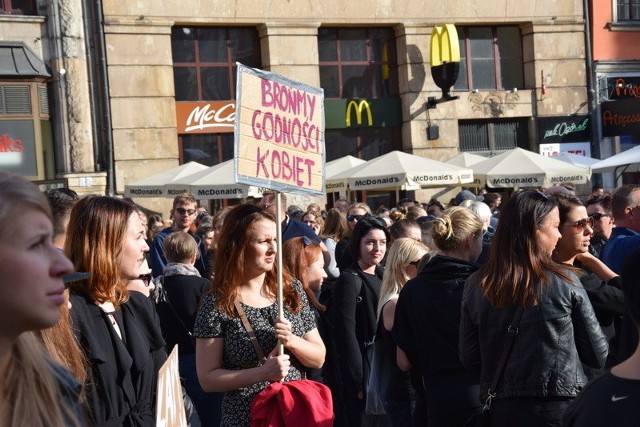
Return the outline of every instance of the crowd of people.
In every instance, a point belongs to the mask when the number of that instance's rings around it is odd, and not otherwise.
[[[286,195],[267,192],[259,199],[209,213],[190,193],[176,196],[166,222],[159,214],[147,214],[129,200],[103,196],[79,196],[66,188],[43,192],[20,176],[0,172],[0,285],[5,291],[0,304],[0,366],[6,379],[0,389],[0,426],[156,426],[158,371],[176,345],[180,372],[190,426],[250,426],[252,400],[271,383],[308,378],[325,384],[331,389],[334,426],[464,426],[489,407],[489,426],[545,426],[636,425],[640,381],[640,271],[640,185],[625,185],[606,195],[599,187],[584,202],[567,186],[478,195],[463,189],[445,206],[436,199],[423,203],[404,198],[392,209],[337,199],[326,209],[312,203],[305,209],[286,203]],[[385,414],[367,413],[368,348],[374,341],[381,346],[383,373],[379,391]],[[278,274],[282,277],[282,314],[278,309]],[[282,271],[278,271],[278,250],[282,250]]]

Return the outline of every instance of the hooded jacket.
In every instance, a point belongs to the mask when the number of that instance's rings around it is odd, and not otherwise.
[[[607,355],[608,346],[585,290],[576,276],[570,273],[575,280],[568,282],[555,275],[551,276],[549,285],[542,288],[539,305],[524,309],[513,346],[497,388],[497,399],[511,397],[575,397],[588,382],[581,363],[594,368],[602,368]],[[481,368],[481,389],[484,394],[489,387],[502,351],[508,328],[516,312],[515,304],[503,309],[493,307],[479,287],[479,274],[474,274],[467,280],[462,306],[460,333],[460,355],[463,365],[468,368]]]

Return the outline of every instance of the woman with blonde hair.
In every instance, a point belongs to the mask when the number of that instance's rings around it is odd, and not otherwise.
[[[344,213],[337,208],[333,208],[328,211],[324,227],[321,232],[320,237],[327,248],[330,258],[330,263],[324,267],[329,281],[335,281],[340,273],[336,260],[336,247],[337,243],[348,236],[349,232],[349,226]]]
[[[384,350],[384,356],[386,360],[382,362],[382,366],[392,367],[382,373],[387,377],[382,383],[386,385],[380,396],[391,424],[395,427],[410,427],[412,423],[412,416],[415,405],[415,392],[410,382],[409,375],[399,369],[396,362],[397,354],[397,345],[391,334],[394,322],[397,301],[400,291],[407,281],[415,277],[418,273],[417,266],[420,261],[428,252],[427,246],[411,238],[398,238],[392,245],[387,255],[377,311],[377,321],[376,340],[380,340]]]
[[[437,251],[416,277],[406,283],[401,291],[397,304],[393,335],[399,347],[406,355],[406,361],[398,357],[399,367],[406,371],[410,369],[417,370],[412,374],[421,376],[424,389],[420,391],[425,397],[429,426],[460,426],[481,408],[479,398],[479,371],[465,369],[460,362],[458,350],[458,339],[460,320],[460,310],[465,280],[478,269],[475,261],[482,251],[482,224],[476,214],[465,208],[453,207],[444,211],[442,217],[433,220],[431,232]]]
[[[90,367],[90,376],[85,383],[91,425],[100,426],[120,425],[127,426],[156,426],[155,403],[158,371],[166,359],[165,344],[153,302],[142,293],[129,291],[126,286],[130,280],[138,278],[141,264],[145,261],[144,253],[149,249],[145,239],[145,231],[132,205],[122,200],[103,196],[86,196],[76,203],[71,213],[65,250],[77,270],[91,272],[88,279],[70,284],[71,318],[76,337],[88,360]]]
[[[73,271],[73,266],[60,250],[54,246],[52,216],[50,205],[43,193],[34,185],[18,175],[0,172],[0,291],[3,296],[0,300],[0,367],[3,377],[0,387],[0,426],[46,427],[85,426],[78,400],[79,386],[68,372],[49,359],[41,344],[31,331],[38,331],[55,325],[60,319],[62,306],[65,302],[63,277]]]

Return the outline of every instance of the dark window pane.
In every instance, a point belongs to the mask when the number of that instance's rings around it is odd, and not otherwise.
[[[261,63],[260,56],[259,41],[257,31],[253,28],[237,28],[229,30],[233,56],[232,61],[233,63],[238,62],[251,67],[259,67]]]
[[[221,162],[233,159],[234,157],[234,133],[225,133],[223,134],[219,134],[220,142],[221,142],[222,156]]]
[[[337,53],[336,34],[336,29],[324,28],[320,28],[318,34],[319,61],[338,61]]]
[[[341,61],[367,61],[366,29],[347,29],[340,31],[340,36],[341,38],[340,43]]]
[[[340,92],[338,70],[338,66],[320,66],[320,84],[323,89],[324,87],[324,94],[326,98],[340,98]]]
[[[216,138],[216,134],[197,134],[193,135],[185,135],[181,136],[182,144],[182,156],[183,164],[192,161],[196,161],[207,166],[212,166],[219,163]]]
[[[226,33],[226,29],[210,29],[200,28],[198,31],[198,37],[200,61],[209,63],[216,62],[228,62],[227,48]]]
[[[520,88],[524,87],[522,67],[522,50],[520,32],[517,27],[497,27],[497,44],[499,60],[501,79],[500,89]]]
[[[363,146],[361,154],[361,159],[370,160],[392,151],[393,151],[393,133],[392,135],[393,128],[366,128],[360,130]]]
[[[37,15],[36,1],[32,0],[11,0],[9,3],[10,7],[9,11],[14,14],[31,15]]]
[[[229,82],[229,75],[226,67],[201,67],[202,91],[203,100],[226,100],[233,99],[231,93]]]
[[[489,89],[496,88],[494,63],[492,59],[477,59],[473,58],[471,61],[473,87],[479,89]]]
[[[371,40],[371,60],[378,62],[395,62],[395,43],[393,31],[390,29],[373,29],[368,32]]]
[[[458,77],[454,85],[454,90],[467,90],[469,89],[467,77],[467,67],[466,44],[464,36],[464,30],[461,30],[459,34],[460,60],[459,72]]]
[[[342,98],[362,98],[371,97],[365,73],[368,67],[366,66],[344,66],[342,69],[343,89]]]
[[[470,51],[470,56],[473,58],[494,58],[493,45],[493,34],[490,27],[469,27]]]
[[[175,95],[176,101],[197,101],[198,99],[196,67],[174,67],[173,71],[175,88]]]
[[[194,42],[195,32],[194,28],[178,27],[172,29],[172,54],[174,63],[185,63],[183,62],[191,63],[195,62],[195,44]]]
[[[326,130],[325,138],[326,160],[328,162],[349,155],[356,157],[359,157],[357,150],[357,135],[355,129],[342,129],[340,130]]]
[[[459,120],[459,139],[460,151],[464,152],[485,151],[489,151],[489,146],[487,124],[485,123],[480,123],[476,121],[465,121]]]

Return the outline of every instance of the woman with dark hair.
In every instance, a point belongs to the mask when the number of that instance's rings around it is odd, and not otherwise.
[[[144,253],[149,249],[145,239],[145,230],[133,206],[123,200],[100,196],[88,196],[78,201],[71,212],[65,251],[78,271],[91,272],[90,278],[70,284],[71,318],[76,337],[88,360],[91,374],[85,383],[91,423],[96,426],[122,425],[127,426],[156,426],[155,403],[158,371],[166,359],[165,344],[152,300],[138,292],[130,292],[127,288],[127,281],[138,278],[140,267],[144,260]]]
[[[461,362],[469,369],[481,369],[481,400],[486,400],[490,392],[492,397],[490,426],[514,425],[527,426],[561,425],[562,414],[570,402],[586,384],[587,380],[582,367],[582,363],[595,368],[602,368],[607,354],[607,344],[585,290],[571,267],[554,262],[551,256],[561,235],[559,231],[560,220],[557,200],[536,191],[523,191],[511,197],[503,207],[497,230],[492,240],[488,259],[482,268],[467,279],[463,296],[459,344]],[[508,335],[512,330],[515,336],[495,391],[489,389]]]
[[[342,391],[346,413],[346,425],[353,426],[360,426],[365,405],[364,396],[363,360],[365,356],[365,344],[373,339],[376,328],[377,309],[383,271],[380,264],[385,256],[389,235],[385,222],[372,216],[364,216],[358,219],[349,240],[350,253],[355,262],[349,267],[343,270],[336,282],[332,292],[332,308],[329,316],[333,327],[332,334],[339,355],[341,384],[331,384],[333,392],[337,387]],[[339,419],[339,408],[336,412],[336,424],[345,421]]]
[[[417,390],[425,399],[429,426],[460,426],[480,409],[479,392],[479,370],[467,370],[461,365],[458,350],[458,338],[460,322],[460,309],[465,280],[478,268],[475,262],[482,250],[483,224],[474,212],[462,207],[452,207],[442,212],[442,216],[433,220],[431,232],[436,248],[435,253],[415,278],[407,282],[400,293],[397,304],[393,335],[398,346],[398,365],[405,371],[412,370],[412,375],[421,379],[418,383],[421,387]]]
[[[215,256],[215,269],[211,288],[202,301],[195,321],[194,334],[196,338],[196,367],[201,386],[206,391],[226,392],[222,403],[222,426],[248,426],[250,422],[250,406],[253,398],[271,382],[300,379],[305,368],[320,368],[324,362],[325,348],[319,334],[304,291],[299,282],[293,280],[287,271],[283,271],[283,301],[285,318],[278,317],[277,298],[276,241],[276,219],[271,213],[256,205],[244,204],[232,209],[225,218]],[[267,360],[260,359],[240,316],[246,317]],[[278,342],[284,345],[286,353],[278,356]]]
[[[553,260],[582,269],[579,274],[580,280],[586,291],[602,330],[606,337],[609,344],[609,352],[607,360],[613,362],[618,344],[616,330],[620,328],[620,321],[624,311],[624,298],[621,278],[607,267],[604,263],[589,253],[590,240],[594,234],[593,219],[587,214],[587,210],[581,201],[575,195],[555,195],[558,202],[560,223],[559,230],[561,234],[553,254]],[[590,380],[599,375],[602,371],[585,367],[585,372]]]

